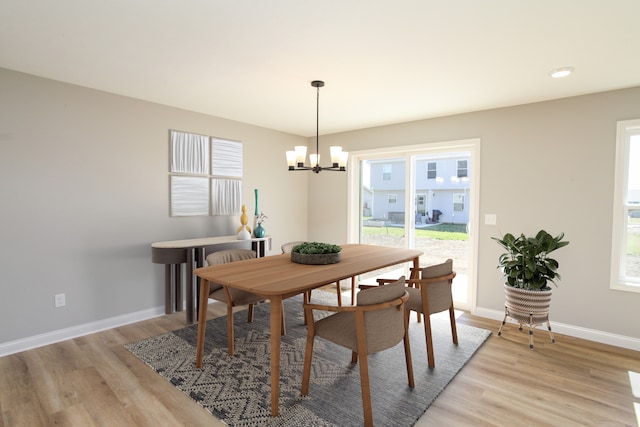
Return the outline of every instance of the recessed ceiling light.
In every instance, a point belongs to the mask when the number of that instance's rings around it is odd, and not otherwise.
[[[560,78],[568,76],[574,71],[574,67],[562,67],[564,68],[559,68],[551,71],[549,74],[552,78]]]

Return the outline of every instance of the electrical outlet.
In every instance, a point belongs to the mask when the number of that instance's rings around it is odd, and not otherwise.
[[[57,308],[62,307],[66,305],[66,301],[65,294],[63,293],[61,294],[57,294],[54,296],[55,306]]]

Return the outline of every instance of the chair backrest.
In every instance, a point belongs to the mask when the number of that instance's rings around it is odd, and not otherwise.
[[[394,346],[404,338],[404,310],[399,310],[397,305],[378,310],[365,312],[364,316],[367,345],[367,350],[368,354],[374,353]],[[405,292],[405,277],[403,276],[395,282],[382,286],[367,289],[360,291],[357,295],[357,306],[363,306],[372,305],[380,303],[392,301],[403,296]]]
[[[256,254],[253,250],[245,249],[232,249],[228,250],[217,251],[212,253],[206,257],[206,260],[209,265],[215,265],[244,260],[256,258]]]
[[[291,253],[292,249],[299,244],[304,243],[304,241],[292,241],[294,242],[289,242],[282,245],[281,248],[283,254]]]
[[[451,258],[442,263],[422,268],[420,276],[421,279],[435,279],[442,278],[442,280],[437,280],[426,284],[428,291],[429,306],[428,313],[435,313],[447,310],[451,307],[452,302],[451,281],[450,275],[453,273],[453,262]]]
[[[217,251],[212,253],[205,258],[209,266],[223,264],[238,261],[256,258],[256,254],[253,250],[243,249],[232,249],[228,250]],[[221,285],[214,283],[210,283],[209,295],[210,294],[223,287]]]

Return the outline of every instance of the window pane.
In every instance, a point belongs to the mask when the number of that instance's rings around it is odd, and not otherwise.
[[[467,161],[465,160],[459,160],[457,163],[457,177],[460,178],[466,177],[468,176],[467,167]]]
[[[640,135],[633,135],[630,137],[629,150],[629,163],[627,189],[627,204],[640,204]]]
[[[630,209],[629,212],[626,233],[626,257],[625,261],[626,267],[625,275],[627,279],[640,282],[640,209]]]
[[[430,179],[435,179],[436,177],[437,171],[436,166],[436,162],[429,162],[427,165],[427,178]]]

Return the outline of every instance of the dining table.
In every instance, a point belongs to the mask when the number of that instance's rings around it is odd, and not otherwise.
[[[343,244],[341,248],[341,255],[339,263],[319,265],[299,264],[291,261],[291,254],[282,254],[195,269],[193,273],[201,279],[200,294],[200,301],[208,301],[209,283],[213,283],[253,293],[262,296],[270,301],[270,344],[271,410],[273,418],[278,415],[280,383],[280,360],[282,301],[287,298],[310,291],[319,287],[386,267],[412,262],[416,272],[419,267],[419,257],[424,253],[418,250],[363,244]],[[203,303],[199,307],[196,359],[196,368],[202,368],[206,327],[207,304]]]

